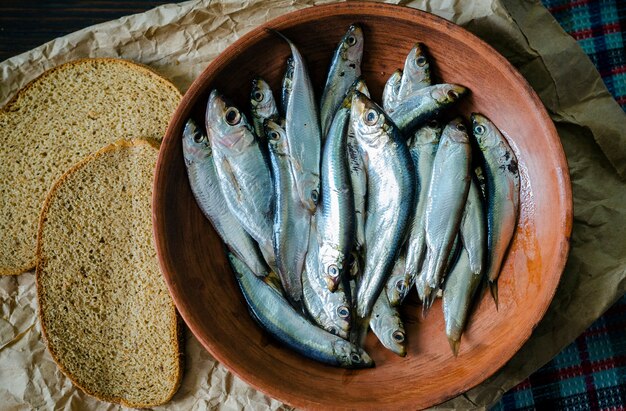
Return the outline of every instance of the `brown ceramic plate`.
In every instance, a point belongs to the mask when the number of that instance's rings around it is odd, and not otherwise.
[[[556,130],[536,94],[517,71],[491,47],[462,28],[427,13],[396,6],[371,3],[343,3],[305,9],[280,17],[248,33],[214,60],[189,89],[171,121],[162,145],[156,172],[153,209],[154,231],[159,259],[171,293],[184,320],[204,347],[231,371],[256,388],[293,406],[312,408],[416,409],[434,405],[476,386],[505,364],[529,337],[551,302],[567,257],[572,214],[572,199],[566,161]],[[425,43],[433,61],[435,80],[458,83],[471,88],[472,93],[458,109],[467,116],[474,110],[485,114],[505,133],[518,157],[521,174],[521,218],[500,278],[500,308],[497,312],[491,298],[483,298],[472,317],[457,358],[453,357],[445,335],[440,302],[436,302],[426,320],[421,319],[415,297],[402,309],[407,331],[408,355],[403,359],[382,348],[371,334],[365,347],[376,362],[376,368],[354,371],[330,367],[305,358],[278,344],[252,320],[225,257],[222,243],[194,201],[186,175],[181,148],[181,133],[185,120],[191,116],[201,121],[210,89],[217,87],[243,108],[247,108],[251,78],[259,74],[269,82],[277,95],[289,50],[284,42],[264,29],[268,26],[280,31],[293,40],[307,60],[318,97],[321,93],[332,52],[348,26],[355,21],[363,25],[365,36],[364,75],[374,97],[379,100],[388,75],[402,66],[405,56],[417,40]]]

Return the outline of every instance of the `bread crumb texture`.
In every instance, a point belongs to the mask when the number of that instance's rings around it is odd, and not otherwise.
[[[151,211],[153,175],[158,152],[156,146],[141,140],[110,145],[69,170],[52,188],[42,211],[37,248],[37,284],[42,328],[51,354],[64,373],[86,392],[101,399],[134,407],[154,406],[168,401],[179,387],[182,371],[177,314],[159,267],[152,235]]]
[[[89,154],[117,140],[143,137],[162,139],[169,121],[182,96],[172,84],[147,68],[129,61],[112,59],[85,59],[68,63],[49,70],[22,89],[0,112],[0,275],[12,275],[27,271],[35,266],[35,251],[37,224],[42,204],[50,187],[67,169]]]

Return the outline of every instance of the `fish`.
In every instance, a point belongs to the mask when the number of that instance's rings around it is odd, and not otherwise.
[[[414,92],[431,85],[430,66],[429,62],[425,54],[424,46],[421,42],[417,42],[406,57],[401,82],[397,93],[399,101],[413,94]]]
[[[454,355],[458,354],[461,335],[466,325],[472,300],[482,279],[485,266],[486,246],[486,223],[482,196],[477,182],[472,178],[460,227],[460,237],[461,241],[460,254],[453,269],[448,273],[443,293],[443,308],[446,332],[447,337]]]
[[[266,141],[263,123],[265,119],[279,115],[278,114],[278,109],[270,86],[262,78],[258,77],[253,79],[250,97],[252,120],[255,133],[261,143],[265,145]]]
[[[488,254],[486,271],[492,295],[497,308],[498,304],[497,281],[500,274],[501,268],[515,231],[519,214],[519,202],[520,178],[517,158],[506,139],[494,124],[487,117],[474,112],[471,116],[473,133],[483,157],[482,169],[484,174],[487,216],[487,244]]]
[[[395,306],[400,305],[415,282],[416,278],[422,267],[426,247],[424,227],[424,212],[427,201],[434,160],[439,144],[442,128],[436,120],[431,120],[427,125],[417,130],[409,144],[409,149],[415,169],[418,193],[413,217],[403,252],[405,256],[402,262],[405,271],[401,278],[395,278],[387,283],[388,296],[391,304]]]
[[[401,99],[396,106],[387,110],[388,115],[398,128],[402,134],[409,136],[414,129],[424,124],[467,93],[467,89],[462,86],[454,84],[437,84],[417,90]]]
[[[303,299],[306,310],[313,321],[325,330],[342,338],[348,339],[351,323],[351,301],[348,294],[344,293],[344,285],[340,282],[337,289],[333,292],[329,290],[319,264],[319,248],[315,226],[313,222],[309,239],[308,249],[305,260],[305,264],[302,276]]]
[[[405,238],[411,215],[415,194],[415,175],[413,163],[407,147],[394,124],[386,115],[382,108],[357,90],[352,100],[351,119],[359,146],[366,158],[367,174],[367,217],[365,224],[364,270],[357,284],[357,305],[356,310],[361,329],[367,326],[367,321],[373,307],[393,267]]]
[[[382,106],[386,112],[388,112],[395,109],[400,100],[399,99],[399,91],[403,75],[403,70],[397,69],[391,74],[386,83],[383,90],[382,99]]]
[[[335,291],[341,280],[345,278],[350,268],[349,262],[355,234],[355,216],[354,201],[348,165],[347,144],[347,135],[350,117],[350,107],[341,106],[337,112],[334,118],[324,145],[321,168],[321,196],[316,213],[318,244],[319,242],[319,267],[330,291]]]
[[[290,163],[291,159],[287,147],[288,141],[285,130],[277,123],[277,119],[271,118],[264,121],[265,133],[268,139],[268,145],[273,181],[275,204],[273,226],[273,248],[276,259],[276,268],[289,301],[298,309],[302,309],[302,274],[308,247],[312,216],[299,200],[295,187],[295,180]]]
[[[320,114],[322,137],[322,141],[326,138],[336,112],[341,105],[344,98],[356,79],[361,75],[361,63],[363,55],[364,38],[361,27],[357,24],[352,24],[342,38],[334,52],[322,96],[320,106]]]
[[[285,117],[287,110],[288,101],[291,94],[292,89],[293,85],[294,65],[294,60],[291,56],[287,58],[285,71],[282,82],[281,91],[281,107],[283,119]]]
[[[191,189],[198,205],[204,215],[211,223],[230,251],[246,264],[249,269],[257,276],[263,277],[268,274],[268,268],[260,252],[256,243],[244,229],[240,222],[230,211],[221,189],[218,175],[214,165],[212,148],[208,137],[193,119],[189,119],[185,124],[182,141],[184,160]]]
[[[425,233],[428,258],[424,273],[427,286],[425,290],[424,313],[429,309],[442,282],[449,256],[461,222],[462,215],[469,189],[470,177],[471,150],[466,128],[460,117],[451,121],[444,129],[434,161],[425,212]]]
[[[374,367],[374,363],[370,356],[361,348],[312,324],[300,314],[278,293],[258,278],[239,260],[233,255],[229,253],[229,260],[239,286],[252,316],[260,326],[278,341],[307,358],[334,366],[353,369]]]
[[[404,300],[408,294],[415,280],[416,279],[411,280],[407,275],[406,266],[406,254],[403,250],[394,264],[392,272],[387,281],[385,287],[385,293],[387,294],[387,298],[390,304],[394,307],[399,306]]]
[[[387,297],[386,293],[382,292],[373,307],[369,325],[372,330],[379,340],[385,347],[401,357],[406,356],[405,335],[404,326],[397,309],[391,305]]]
[[[367,180],[364,161],[361,154],[353,129],[352,122],[350,122],[348,130],[347,143],[348,159],[351,185],[354,198],[355,222],[355,235],[354,244],[357,257],[360,255],[365,242],[365,208],[367,189]],[[364,80],[361,76],[355,82],[352,87],[366,96],[371,97]],[[351,97],[345,101],[351,103]]]
[[[286,37],[279,32],[274,32],[285,40],[290,47],[294,63],[290,94],[286,100],[285,121],[285,129],[288,142],[287,146],[298,194],[301,202],[309,210],[311,214],[315,212],[319,198],[320,182],[321,134],[318,112],[311,82],[306,65],[302,56],[295,45]]]
[[[214,161],[221,188],[229,208],[244,228],[258,244],[263,255],[272,270],[276,269],[272,238],[273,205],[272,182],[267,158],[262,151],[251,127],[244,114],[225,100],[216,89],[210,93],[205,116],[207,134],[212,148]]]

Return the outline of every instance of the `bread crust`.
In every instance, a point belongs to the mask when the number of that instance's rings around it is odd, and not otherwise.
[[[86,64],[100,63],[121,65],[141,73],[146,74],[159,83],[165,88],[174,93],[181,99],[183,94],[180,91],[174,84],[151,68],[143,64],[124,59],[103,57],[104,58],[85,58],[73,60],[63,64],[54,67],[47,70],[21,88],[4,106],[0,108],[0,112],[12,115],[14,109],[20,98],[26,94],[34,85],[41,81],[45,81],[46,78],[59,71],[65,70],[69,68]],[[6,267],[0,266],[0,276],[18,275],[28,272],[37,266],[36,258],[33,258],[31,261],[24,265],[17,267]]]
[[[84,392],[102,401],[120,404],[127,407],[136,408],[148,408],[164,404],[170,401],[179,388],[182,381],[184,366],[184,333],[183,323],[172,299],[170,317],[170,341],[178,357],[178,367],[171,391],[162,402],[150,403],[136,403],[128,401],[121,397],[113,397],[96,391],[80,383],[77,377],[69,372],[59,359],[54,347],[50,342],[47,336],[45,308],[46,302],[43,296],[41,281],[43,267],[45,259],[42,250],[42,242],[43,226],[47,218],[50,205],[55,194],[58,190],[70,176],[92,161],[109,152],[125,148],[144,146],[150,146],[158,151],[160,142],[150,139],[132,139],[130,140],[120,140],[102,148],[96,152],[89,155],[66,171],[54,184],[46,196],[40,215],[37,233],[36,260],[36,282],[38,306],[38,313],[43,339],[54,361],[61,371],[71,380],[73,384]]]

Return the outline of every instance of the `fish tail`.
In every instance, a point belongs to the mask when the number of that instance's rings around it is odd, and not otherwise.
[[[425,290],[425,297],[423,301],[422,308],[422,315],[425,319],[432,305],[436,299],[437,297],[437,289],[429,286],[426,286],[424,292]]]
[[[489,284],[491,294],[495,303],[496,309],[497,310],[499,309],[498,298],[498,287],[497,280],[493,281],[490,281]]]
[[[455,340],[451,338],[448,338],[448,341],[450,345],[453,354],[456,358],[458,355],[458,353],[460,345],[460,340]]]

